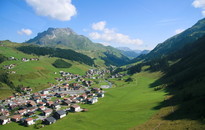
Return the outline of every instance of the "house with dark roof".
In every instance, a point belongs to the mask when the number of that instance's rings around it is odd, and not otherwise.
[[[44,124],[48,125],[52,124],[56,122],[56,119],[53,117],[49,117],[44,120]]]
[[[57,110],[61,108],[60,104],[56,103],[55,103],[51,105],[51,108]]]
[[[103,98],[104,97],[104,93],[99,93],[98,92],[97,97],[102,97]]]
[[[66,112],[63,110],[58,110],[60,111],[56,111],[54,114],[54,116],[56,119],[60,119],[66,116]]]
[[[69,100],[65,100],[65,102],[64,100],[62,104],[68,106],[70,106],[71,102]]]

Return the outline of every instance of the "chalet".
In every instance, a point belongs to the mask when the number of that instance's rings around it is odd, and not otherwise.
[[[31,125],[35,124],[34,119],[32,118],[28,118],[24,120],[24,124],[28,126]]]
[[[99,93],[98,92],[97,97],[102,97],[103,98],[104,97],[104,93]]]
[[[31,92],[32,90],[32,88],[28,87],[25,87],[21,88],[22,91],[27,92]]]
[[[47,104],[44,102],[38,102],[38,106],[45,106]]]
[[[9,60],[15,60],[15,57],[11,56],[10,58],[9,56]]]
[[[35,113],[33,112],[29,112],[25,115],[28,117],[31,117],[35,115]]]
[[[60,104],[56,103],[55,103],[51,105],[51,109],[52,108],[56,110],[60,109],[61,108]]]
[[[87,97],[87,94],[84,94],[80,95],[80,96],[84,101]]]
[[[92,97],[94,98],[87,98],[87,103],[89,104],[93,104],[97,102],[98,102],[98,98],[96,97]]]
[[[62,85],[66,87],[70,86],[69,85],[68,83],[63,83]]]
[[[30,59],[24,58],[22,58],[21,61],[26,62],[30,61]]]
[[[22,116],[20,115],[13,115],[11,118],[12,121],[17,122],[21,120]]]
[[[32,96],[34,97],[30,98],[37,102],[40,101],[41,99],[42,98],[38,95],[36,96]],[[39,101],[37,101],[37,100],[38,100]]]
[[[31,107],[26,110],[29,112],[34,112],[39,108],[35,106],[36,107]]]
[[[46,106],[51,107],[53,103],[54,105],[54,102],[52,101],[48,101],[46,104]]]
[[[72,103],[79,103],[80,101],[76,99],[74,99],[73,98]]]
[[[77,112],[81,111],[80,106],[76,104],[72,105],[71,104],[70,110],[73,112]]]
[[[43,98],[47,98],[47,95],[45,94],[41,94],[40,97]]]
[[[28,107],[33,107],[37,105],[33,100],[29,100],[27,104]]]
[[[48,125],[52,124],[56,122],[56,119],[53,117],[49,117],[44,120],[44,124]]]
[[[21,115],[23,115],[27,113],[27,110],[25,109],[21,110],[20,110],[17,112]]]
[[[42,111],[46,109],[46,107],[45,106],[41,106],[37,109],[40,111]]]
[[[4,124],[10,123],[10,118],[9,118],[6,116],[0,116],[0,124],[2,125],[6,125]]]
[[[31,61],[38,61],[40,59],[38,58],[30,58]]]
[[[56,95],[56,96],[60,98],[66,97],[64,96],[66,95],[61,93]]]
[[[14,100],[16,98],[13,96],[9,96],[10,101],[11,100]]]
[[[60,111],[56,111],[54,114],[54,116],[56,119],[60,119],[66,116],[66,112],[63,110],[58,110]]]
[[[47,109],[43,111],[43,115],[45,116],[49,116],[53,111],[52,109]]]
[[[49,90],[44,90],[40,93],[45,94],[49,94]]]
[[[79,101],[77,102],[82,102],[84,99],[80,97],[75,98]]]
[[[62,104],[68,106],[72,105],[70,104],[72,103],[68,100],[65,100],[65,102],[64,100]]]

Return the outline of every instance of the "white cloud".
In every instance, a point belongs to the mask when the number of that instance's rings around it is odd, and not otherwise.
[[[104,21],[99,21],[101,22],[95,23],[93,24],[92,27],[93,30],[97,30],[101,31],[105,29],[106,22]]]
[[[23,35],[31,35],[32,34],[32,30],[28,29],[22,29],[19,31],[17,31],[18,34]]]
[[[199,8],[203,9],[202,14],[204,17],[205,15],[205,0],[194,0],[192,4],[195,8]]]
[[[66,21],[70,20],[72,16],[76,15],[77,13],[75,6],[71,3],[71,0],[26,0],[26,1],[29,5],[33,7],[33,8],[36,12],[38,15],[45,16],[62,21]]]
[[[176,31],[175,29],[175,34],[178,34],[183,32],[185,30],[183,29],[177,29]]]
[[[105,21],[101,21],[97,23],[95,23],[92,25],[92,29],[97,31],[99,32],[92,32],[89,34],[90,38],[94,39],[95,40],[100,40],[106,43],[110,43],[109,44],[113,43],[117,43],[123,45],[132,45],[130,44],[134,45],[138,45],[143,44],[143,41],[140,39],[133,39],[129,37],[130,36],[124,34],[118,33],[113,29],[106,28],[106,23]]]

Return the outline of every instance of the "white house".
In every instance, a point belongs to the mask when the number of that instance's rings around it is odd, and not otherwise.
[[[35,124],[34,119],[32,118],[29,118],[25,119],[25,124],[27,125],[31,125]]]
[[[3,125],[4,125],[10,122],[10,118],[9,118],[5,116],[0,116],[0,124]]]
[[[70,107],[71,111],[76,112],[80,112],[81,110],[80,106],[76,104],[75,104]]]
[[[97,102],[98,102],[98,97],[94,97],[92,98],[88,98],[87,101],[88,104],[93,104]]]
[[[44,90],[43,92],[42,90],[42,94],[49,94],[49,91],[48,90]]]
[[[60,111],[56,111],[54,114],[54,116],[56,119],[60,119],[66,116],[66,112],[63,110],[58,110]]]

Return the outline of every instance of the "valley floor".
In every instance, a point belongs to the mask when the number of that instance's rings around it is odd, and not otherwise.
[[[128,83],[121,80],[116,79],[111,81],[118,87],[107,89],[104,97],[97,103],[93,105],[82,105],[81,107],[89,108],[89,111],[84,113],[69,113],[65,118],[61,119],[56,123],[48,126],[46,126],[42,129],[56,130],[57,129],[65,130],[70,129],[86,129],[90,130],[99,129],[106,130],[104,129],[123,130],[135,127],[134,126],[142,124],[150,119],[157,111],[154,107],[158,105],[164,98],[165,92],[161,91],[154,91],[153,88],[150,88],[150,84],[154,82],[160,75],[159,73],[155,73],[141,72],[143,73],[136,74],[131,77],[135,80],[132,82]],[[1,130],[15,129],[18,130],[30,129],[34,129],[34,126],[27,127],[21,126],[16,123],[11,123],[4,126],[0,126]]]

